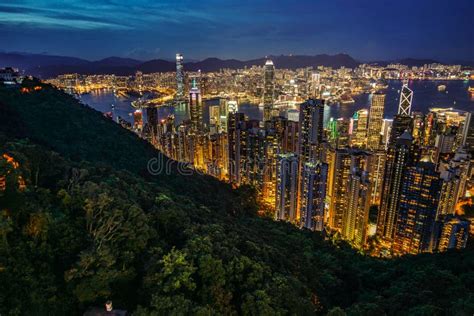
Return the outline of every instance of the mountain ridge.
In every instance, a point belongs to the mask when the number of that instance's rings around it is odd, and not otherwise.
[[[174,71],[176,66],[173,61],[162,59],[155,59],[144,61],[133,59],[113,56],[94,61],[74,57],[38,54],[14,53],[0,53],[0,67],[10,66],[21,69],[26,74],[44,78],[54,77],[60,74],[67,73],[133,75],[137,70],[145,73]],[[271,58],[277,68],[294,69],[298,68],[324,66],[336,68],[344,67],[354,68],[363,63],[346,54],[341,53],[332,55],[327,54],[307,55],[275,55],[247,60],[229,59],[223,59],[215,57],[211,57],[198,61],[189,61],[184,63],[185,71],[196,71],[211,72],[226,68],[233,69],[239,69],[256,65],[264,65],[266,58]],[[420,66],[426,63],[439,62],[432,59],[403,58],[398,60],[369,62],[384,65],[395,62],[407,62],[409,66]]]

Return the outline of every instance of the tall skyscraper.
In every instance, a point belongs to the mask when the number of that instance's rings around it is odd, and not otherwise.
[[[153,106],[146,107],[147,122],[148,138],[149,136],[150,141],[153,145],[157,145],[157,140],[156,140],[158,128],[158,112],[157,108]]]
[[[328,182],[330,186],[328,189],[329,193],[328,196],[330,201],[329,210],[329,227],[333,230],[342,232],[343,222],[343,213],[347,206],[348,199],[347,196],[347,186],[349,179],[351,161],[350,150],[346,149],[337,149],[331,163],[330,178]]]
[[[321,77],[319,73],[314,71],[314,72],[311,73],[310,92],[309,90],[310,98],[320,98],[321,90],[320,92],[321,82]]]
[[[458,216],[454,215],[448,215],[442,217],[436,221],[435,226],[434,234],[432,244],[432,251],[436,251],[443,252],[452,249],[457,249],[459,250],[465,248],[468,240],[470,225],[470,221],[463,219]]]
[[[318,162],[316,163],[308,162],[304,164],[301,176],[300,211],[300,226],[311,230],[322,231],[324,227],[324,214],[326,191],[326,186],[328,169],[328,165],[324,163]]]
[[[184,81],[183,60],[183,55],[178,53],[177,55],[176,53],[176,99],[179,100],[183,100],[184,98],[184,86],[185,88]]]
[[[390,134],[389,140],[389,144],[391,144],[395,143],[398,138],[399,137],[406,131],[408,131],[411,135],[413,128],[413,118],[407,115],[403,114],[398,114],[394,117],[393,121]]]
[[[214,134],[219,132],[221,128],[220,126],[221,120],[221,111],[220,113],[221,108],[220,105],[212,105],[210,106],[209,107],[209,130],[211,134]]]
[[[430,251],[430,246],[433,233],[442,181],[439,175],[436,171],[436,166],[428,160],[424,159],[417,164],[406,169],[406,173],[401,186],[401,191],[399,207],[396,218],[396,224],[393,248],[394,253],[399,255],[406,254],[416,254]]]
[[[363,152],[353,152],[351,155],[351,164],[349,177],[347,187],[347,202],[346,207],[343,211],[342,234],[343,238],[353,243],[356,248],[362,249],[366,243],[371,194],[371,184],[369,178],[369,170],[371,169],[372,157],[369,153]]]
[[[351,142],[352,146],[360,148],[365,148],[367,144],[367,135],[368,113],[369,113],[366,109],[362,109],[354,113],[353,120],[353,127],[352,138]]]
[[[411,114],[411,109],[413,96],[413,92],[408,86],[408,81],[404,81],[402,86],[399,103],[398,112],[399,115],[403,115],[410,116]]]
[[[466,118],[464,124],[462,145],[465,146],[466,150],[473,155],[474,155],[474,112],[469,112],[471,113],[467,113]]]
[[[267,60],[264,66],[264,85],[263,96],[264,114],[263,121],[270,121],[273,114],[273,110],[275,94],[275,85],[274,81],[275,73],[275,68],[273,63],[271,60]]]
[[[243,170],[242,170],[246,160],[246,155],[247,129],[247,121],[243,113],[229,113],[228,122],[228,173],[230,182],[239,186],[243,181],[242,176]]]
[[[401,189],[403,178],[407,168],[413,161],[413,138],[407,131],[397,139],[396,144],[390,146],[387,155],[387,159],[385,167],[385,171],[382,194],[382,199],[377,221],[377,233],[383,240],[386,246],[389,246],[393,238],[396,221],[396,217],[400,202]]]
[[[371,167],[369,172],[369,176],[371,184],[371,205],[380,205],[382,193],[384,176],[385,172],[386,156],[387,154],[385,150],[379,150],[374,152],[373,153]]]
[[[369,111],[369,115],[367,135],[367,148],[371,150],[375,150],[379,149],[381,138],[382,125],[384,112],[385,100],[385,94],[381,93],[376,93],[372,95],[371,105]]]
[[[195,77],[192,82],[192,86],[189,93],[189,106],[190,118],[192,126],[192,130],[195,132],[202,132],[203,127],[202,108],[202,102],[200,90],[197,86]]]
[[[300,105],[300,115],[299,124],[300,128],[299,141],[299,157],[301,166],[305,163],[311,160],[319,160],[322,148],[323,138],[324,100],[320,99],[318,100],[310,99]]]
[[[297,205],[298,171],[298,160],[295,154],[290,153],[288,154],[284,154],[278,155],[277,161],[276,180],[276,211],[277,219],[293,222],[296,220],[297,212]]]

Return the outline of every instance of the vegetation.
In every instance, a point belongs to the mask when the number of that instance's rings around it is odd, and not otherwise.
[[[318,234],[298,229],[289,224],[257,217],[253,191],[249,187],[236,190],[211,178],[199,175],[183,176],[172,170],[170,175],[151,176],[145,171],[148,160],[159,155],[152,147],[93,110],[80,105],[72,98],[48,86],[40,85],[42,89],[21,93],[18,88],[0,88],[0,153],[13,158],[18,167],[0,157],[0,175],[6,175],[6,190],[0,192],[0,315],[42,314],[47,315],[79,315],[92,306],[102,305],[106,299],[112,299],[115,307],[125,309],[138,315],[226,314],[265,315],[291,314],[354,315],[443,315],[447,314],[470,315],[474,314],[474,251],[452,252],[440,255],[409,256],[394,260],[383,260],[360,256],[344,243],[328,243]],[[28,80],[23,87],[32,88],[40,83]],[[26,188],[20,186],[19,178],[25,180]]]

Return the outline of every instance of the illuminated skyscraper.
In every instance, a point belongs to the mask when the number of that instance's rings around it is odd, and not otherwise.
[[[274,83],[275,69],[273,62],[271,60],[267,60],[264,66],[264,87],[263,94],[264,116],[262,120],[267,121],[271,120],[273,110],[275,94],[275,87]]]
[[[386,162],[387,154],[385,150],[380,150],[373,152],[373,155],[371,167],[369,174],[371,185],[371,205],[380,205],[383,187],[383,183],[385,171],[385,166]]]
[[[369,172],[372,158],[370,154],[365,152],[352,152],[351,157],[351,163],[349,177],[347,187],[347,202],[346,207],[343,212],[342,229],[342,234],[343,238],[353,243],[356,248],[363,248],[366,242],[368,221],[371,196],[371,184],[369,178]]]
[[[468,236],[469,236],[470,222],[455,215],[448,215],[442,217],[436,221],[435,228],[432,245],[432,250],[442,252],[452,249],[460,250],[466,247]]]
[[[323,138],[324,100],[320,99],[318,100],[310,99],[300,105],[300,115],[299,124],[300,128],[299,141],[299,157],[301,166],[305,163],[313,160],[315,161],[319,159],[321,154]]]
[[[220,109],[220,105],[212,105],[210,106],[209,107],[209,129],[211,134],[214,134],[219,132],[221,128],[220,129],[221,118]]]
[[[183,60],[183,55],[178,53],[177,55],[176,53],[176,100],[180,100],[184,99],[184,81]]]
[[[243,166],[246,160],[246,152],[247,132],[246,119],[244,113],[229,113],[228,124],[228,164],[229,162],[228,170],[230,182],[239,185],[242,183]]]
[[[368,116],[368,112],[366,109],[362,109],[354,113],[353,120],[353,127],[352,140],[351,142],[353,147],[365,148],[367,144],[367,132]]]
[[[143,128],[143,124],[142,111],[140,108],[139,110],[135,110],[133,114],[134,122],[134,129],[138,131],[141,131]]]
[[[393,248],[395,254],[416,254],[429,251],[433,232],[442,181],[433,163],[423,160],[414,166],[408,167],[405,175],[402,181],[399,207],[396,218],[396,224]]]
[[[276,174],[276,211],[277,219],[293,222],[296,220],[297,210],[297,199],[298,177],[298,160],[295,154],[288,153],[290,154],[284,154],[278,155]]]
[[[148,135],[150,141],[153,145],[157,145],[157,141],[156,136],[157,138],[158,124],[158,112],[157,108],[153,106],[150,106],[146,108],[147,121],[147,125]]]
[[[312,72],[311,76],[310,91],[310,98],[320,98],[321,77],[319,73],[317,72]]]
[[[367,135],[367,148],[371,150],[375,150],[379,149],[381,138],[382,124],[384,112],[385,100],[385,94],[379,93],[374,93],[372,97],[371,105],[369,111],[369,115]]]
[[[337,149],[331,163],[330,179],[327,181],[330,183],[329,194],[330,205],[329,206],[329,227],[334,230],[342,232],[343,222],[343,213],[347,206],[348,198],[347,186],[349,179],[351,160],[350,150],[346,149]]]
[[[413,128],[413,118],[407,115],[402,114],[398,114],[394,117],[390,133],[389,144],[391,144],[395,143],[398,138],[399,137],[406,131],[408,131],[411,135]]]
[[[328,167],[327,164],[319,162],[316,163],[308,162],[304,164],[301,176],[300,211],[300,226],[311,230],[322,231],[324,227],[324,212],[326,192],[326,187]]]
[[[385,167],[385,171],[382,194],[381,205],[378,216],[377,223],[377,234],[385,241],[390,244],[393,237],[396,221],[396,217],[400,202],[401,188],[404,175],[408,167],[414,162],[413,153],[413,137],[407,132],[406,132],[398,138],[396,144],[390,146],[387,155],[387,159]]]
[[[401,91],[398,110],[398,114],[401,115],[410,116],[411,114],[411,109],[413,96],[413,92],[408,86],[408,81],[404,81],[403,84]]]
[[[200,90],[196,84],[196,79],[193,79],[191,88],[189,94],[189,107],[190,117],[192,128],[194,132],[201,132],[203,129],[202,106],[202,102]]]
[[[462,143],[464,147],[465,145],[466,150],[474,156],[474,112],[470,112],[472,113],[467,113],[466,118],[464,124],[463,137],[463,141]]]

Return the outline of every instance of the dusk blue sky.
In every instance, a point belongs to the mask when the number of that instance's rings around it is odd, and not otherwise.
[[[347,53],[360,60],[394,59],[403,57],[432,58],[444,61],[461,60],[474,60],[474,29],[472,20],[474,11],[474,0],[401,0],[397,1],[379,0],[243,0],[239,1],[213,0],[122,0],[0,0],[0,49],[4,51],[15,51],[64,55],[95,59],[111,56],[130,57],[140,59],[164,58],[172,59],[176,52],[181,52],[188,58],[199,59],[213,57],[247,59],[272,54],[291,54]]]

